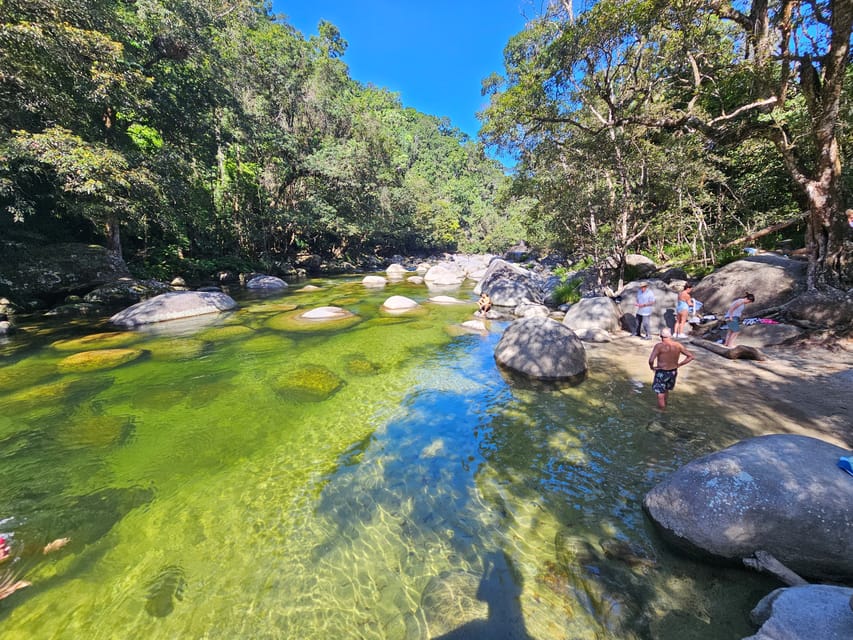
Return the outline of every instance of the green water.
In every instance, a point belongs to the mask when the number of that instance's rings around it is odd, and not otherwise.
[[[672,417],[687,414],[677,394],[669,417],[656,417],[650,392],[590,351],[590,377],[576,388],[540,392],[511,386],[496,369],[492,354],[504,324],[493,323],[487,336],[463,334],[453,328],[472,317],[475,300],[469,289],[454,293],[470,305],[432,305],[425,289],[399,283],[380,290],[365,290],[356,279],[315,280],[321,291],[241,300],[240,312],[203,323],[169,323],[147,331],[117,332],[105,324],[33,324],[0,346],[0,531],[11,543],[13,555],[0,570],[33,583],[0,602],[0,637],[6,639],[89,638],[572,638],[738,639],[753,632],[747,613],[775,584],[742,570],[716,567],[674,556],[656,536],[640,509],[643,493],[682,463],[747,435],[699,399],[691,399],[689,413],[704,416],[698,424]],[[323,304],[341,306],[357,314],[353,321],[320,329],[294,323],[294,315]],[[123,365],[81,364],[79,352],[116,348],[136,350]],[[423,309],[412,315],[388,316],[378,309],[394,293],[422,301]],[[67,547],[42,555],[45,543],[68,536]]]

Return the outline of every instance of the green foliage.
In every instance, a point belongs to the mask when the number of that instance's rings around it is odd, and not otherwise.
[[[283,20],[271,15],[264,0],[239,0],[223,5],[202,0],[80,3],[69,0],[4,0],[0,5],[0,67],[8,81],[0,93],[0,206],[17,224],[29,224],[48,213],[70,226],[82,220],[116,240],[119,227],[125,254],[135,267],[157,274],[206,268],[186,264],[189,256],[200,265],[231,259],[250,265],[274,264],[304,250],[338,256],[372,253],[502,246],[521,235],[521,215],[507,216],[497,194],[506,179],[498,163],[484,157],[483,148],[444,120],[403,107],[398,95],[353,81],[342,58],[348,46],[336,25],[324,21],[310,41]]]
[[[318,36],[307,39],[261,0],[205,1],[77,2],[70,0],[2,0],[0,8],[0,196],[6,220],[56,235],[119,234],[128,260],[148,273],[202,273],[229,260],[246,267],[277,264],[304,250],[336,257],[421,251],[502,252],[524,238],[533,246],[559,249],[595,262],[634,251],[688,265],[710,265],[722,244],[754,230],[798,215],[804,204],[789,170],[793,158],[807,176],[822,163],[821,137],[813,134],[822,103],[810,97],[801,74],[792,74],[785,101],[764,109],[737,110],[781,80],[784,62],[746,45],[737,22],[720,19],[714,3],[600,0],[575,17],[567,14],[568,3],[555,3],[506,44],[506,71],[483,82],[491,98],[482,120],[483,141],[520,159],[513,177],[484,155],[484,146],[453,127],[449,121],[404,107],[397,94],[352,80],[343,58],[348,44],[335,24],[321,22]],[[838,131],[845,167],[853,146],[852,74],[847,69]],[[796,29],[818,27],[799,2]],[[800,38],[795,46],[818,50],[822,38]],[[778,153],[781,136],[795,155],[784,163]],[[853,193],[849,170],[839,178],[845,197]],[[810,57],[825,78],[824,55]]]
[[[559,304],[573,304],[579,301],[581,298],[580,288],[581,282],[580,278],[564,281],[555,288],[552,295],[553,299]]]
[[[163,139],[157,130],[151,127],[138,123],[132,123],[127,128],[127,134],[131,141],[141,152],[148,153],[152,153],[161,149],[163,145]]]
[[[851,73],[849,65],[831,62],[847,57],[853,15],[843,3],[730,3],[599,0],[577,15],[571,13],[571,3],[549,3],[546,14],[532,21],[506,45],[504,76],[491,76],[483,85],[491,97],[481,130],[488,144],[521,158],[512,189],[515,195],[536,199],[529,218],[557,244],[601,258],[641,250],[668,260],[671,246],[679,260],[710,262],[722,244],[768,225],[795,217],[803,208],[810,207],[813,223],[839,256],[842,191],[850,192],[850,172],[838,173],[841,164],[833,159],[839,135],[849,138]],[[842,95],[840,117],[834,116],[835,95]],[[776,56],[778,46],[797,54]],[[833,95],[828,86],[839,87],[843,78],[843,91]],[[767,34],[752,29],[763,20]]]

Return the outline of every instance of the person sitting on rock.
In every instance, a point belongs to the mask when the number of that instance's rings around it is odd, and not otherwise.
[[[492,305],[491,299],[486,292],[483,292],[480,297],[478,301],[478,312],[480,315],[484,315],[491,309]]]

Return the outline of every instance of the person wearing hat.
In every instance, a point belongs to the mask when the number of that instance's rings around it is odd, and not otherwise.
[[[655,301],[655,297],[647,282],[640,282],[635,305],[638,325],[637,328],[637,335],[642,337],[647,340],[651,339],[650,324],[650,319],[653,309]]]
[[[665,327],[660,332],[661,342],[655,345],[649,358],[649,367],[655,372],[652,387],[657,396],[657,405],[660,410],[665,410],[668,398],[668,392],[674,388],[676,381],[678,368],[687,364],[694,360],[695,356],[680,343],[672,339],[671,330]],[[679,361],[682,354],[685,358]]]

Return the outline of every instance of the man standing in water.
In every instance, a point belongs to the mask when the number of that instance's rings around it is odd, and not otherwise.
[[[657,396],[657,405],[660,410],[665,410],[668,397],[668,392],[674,388],[676,381],[678,368],[687,364],[694,360],[694,355],[680,343],[673,340],[671,330],[664,327],[660,332],[661,342],[655,345],[649,358],[649,366],[655,373],[652,387]],[[685,358],[679,362],[680,357],[683,353]]]

